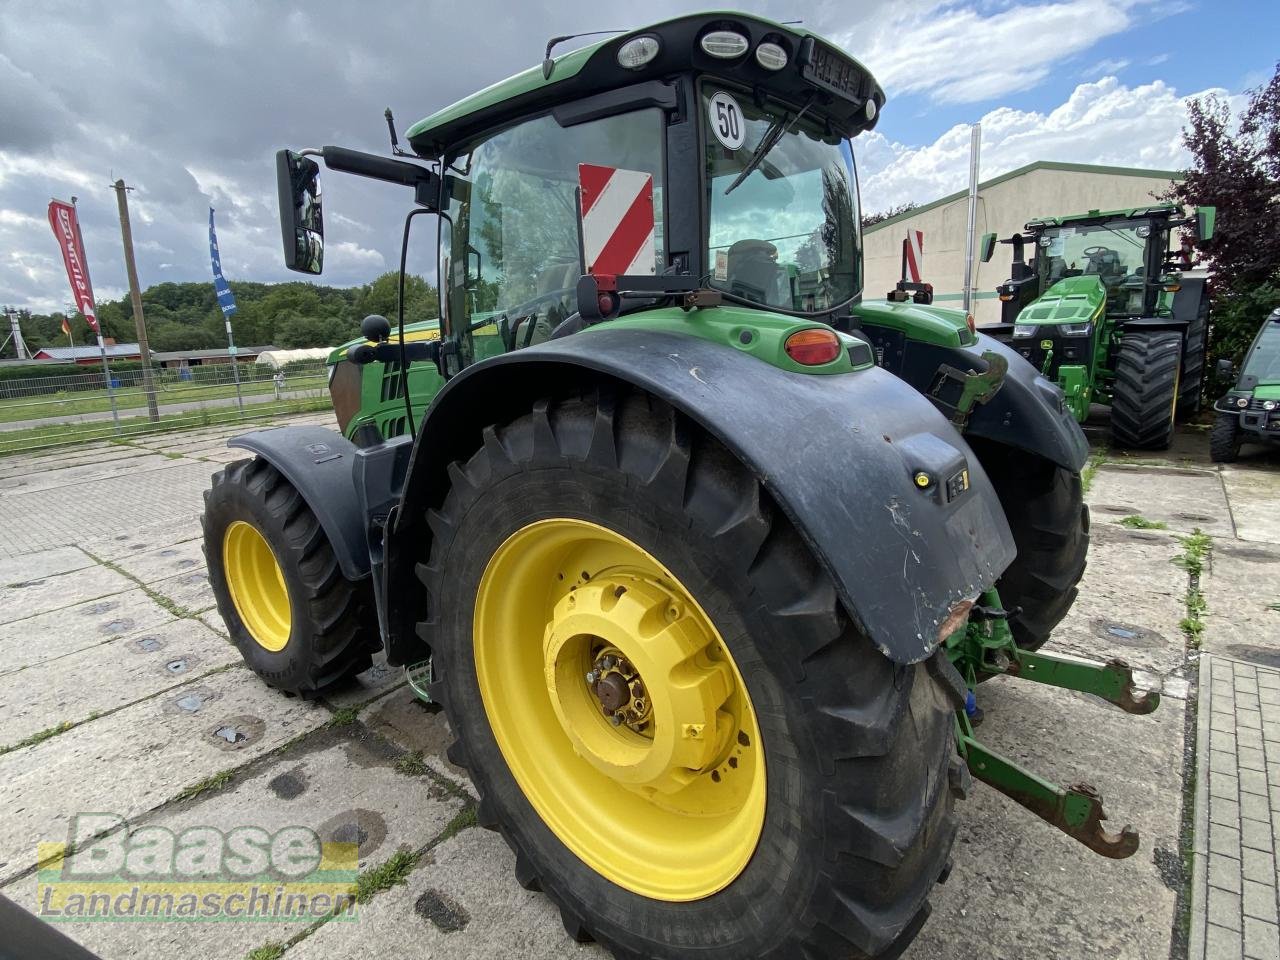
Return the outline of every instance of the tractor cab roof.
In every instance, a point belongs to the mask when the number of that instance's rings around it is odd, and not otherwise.
[[[407,136],[416,153],[424,157],[439,157],[446,149],[538,111],[571,106],[573,115],[559,119],[566,125],[617,111],[615,100],[675,108],[672,89],[659,81],[676,74],[690,72],[709,74],[800,105],[813,100],[808,112],[824,119],[838,135],[851,136],[874,127],[886,97],[869,71],[837,46],[803,29],[736,12],[712,12],[680,17],[631,31],[569,52],[470,95],[411,126]],[[632,45],[654,53],[639,66],[621,66],[620,53],[632,41],[648,37],[657,44]],[[724,32],[739,37],[728,47],[706,41],[709,34]],[[762,44],[773,44],[786,54],[780,67],[773,50],[768,58],[759,52]],[[718,57],[707,52],[708,46],[718,51]]]
[[[1175,217],[1181,216],[1181,207],[1172,203],[1165,203],[1136,208],[1132,208],[1107,211],[1091,210],[1086,213],[1054,217],[1037,218],[1026,223],[1025,230],[1034,231],[1057,227],[1111,223],[1118,220],[1138,220]]]

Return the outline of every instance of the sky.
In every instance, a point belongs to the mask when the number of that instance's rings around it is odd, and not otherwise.
[[[272,0],[0,0],[0,303],[49,313],[69,300],[65,272],[45,214],[49,198],[77,196],[88,261],[98,300],[118,298],[128,292],[113,179],[127,181],[140,284],[211,280],[207,234],[208,206],[216,207],[223,270],[230,280],[296,280],[282,265],[272,159],[277,148],[334,144],[383,153],[389,148],[382,109],[392,107],[400,129],[465,95],[540,62],[546,37],[594,29],[630,29],[703,7],[674,0],[655,0],[643,5],[612,0],[474,0],[462,5],[441,0],[312,0],[303,7]],[[798,18],[871,68],[889,97],[876,130],[855,140],[864,211],[928,201],[965,186],[970,123],[983,123],[982,177],[987,178],[1040,159],[1177,170],[1188,162],[1181,140],[1186,99],[1212,92],[1241,103],[1243,92],[1268,80],[1280,55],[1280,1],[1267,0],[811,0],[804,4],[751,0],[739,8],[784,21]],[[322,283],[362,284],[397,266],[405,195],[394,187],[331,174],[325,179],[326,267]],[[423,272],[431,273],[433,232],[423,230],[412,251]]]

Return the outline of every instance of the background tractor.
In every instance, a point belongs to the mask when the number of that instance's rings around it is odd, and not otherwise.
[[[1033,365],[1062,388],[1071,411],[1079,422],[1087,420],[1091,402],[1111,405],[1111,438],[1120,446],[1143,449],[1168,448],[1176,419],[1200,410],[1209,322],[1209,298],[1205,278],[1185,275],[1192,265],[1191,242],[1213,236],[1214,208],[1202,208],[1187,218],[1176,205],[1163,204],[1145,208],[1099,212],[1030,221],[1024,232],[999,242],[1013,245],[1012,278],[996,289],[1002,304],[1002,325],[986,331],[1010,344]],[[987,234],[982,241],[982,261],[991,260],[996,235]],[[1174,230],[1184,231],[1177,246],[1172,246]]]
[[[1214,462],[1229,463],[1237,460],[1242,443],[1248,442],[1270,444],[1280,442],[1280,309],[1272,312],[1262,326],[1245,355],[1238,379],[1228,393],[1215,404],[1216,417],[1210,435],[1210,455]],[[1235,375],[1234,365],[1230,359],[1218,360],[1219,379],[1230,381]]]
[[[751,16],[722,13],[681,17],[585,46],[486,89],[415,124],[395,159],[329,146],[276,157],[286,266],[316,274],[325,259],[318,163],[412,191],[402,247],[402,276],[415,217],[437,214],[441,318],[417,323],[366,317],[363,339],[334,355],[330,387],[341,432],[307,426],[258,431],[231,441],[251,455],[216,474],[202,521],[211,582],[232,640],[268,684],[309,697],[361,669],[380,646],[446,714],[456,740],[447,753],[475,782],[480,825],[500,830],[515,852],[517,881],[557,902],[568,933],[627,958],[864,958],[898,955],[927,918],[930,888],[947,876],[956,802],[977,777],[1104,856],[1125,857],[1137,850],[1135,831],[1110,832],[1093,790],[1062,789],[988,750],[973,735],[978,683],[999,674],[1090,692],[1135,713],[1156,708],[1120,661],[1098,664],[1035,652],[1075,597],[1088,537],[1079,476],[1088,448],[1058,389],[1009,348],[976,332],[968,315],[917,304],[863,302],[858,197],[850,138],[873,127],[885,97],[865,67],[816,35]]]

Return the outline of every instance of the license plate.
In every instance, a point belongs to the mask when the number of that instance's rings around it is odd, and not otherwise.
[[[808,81],[838,94],[848,99],[857,100],[862,98],[861,88],[862,74],[847,60],[822,44],[815,42],[811,61],[802,68],[802,76]]]

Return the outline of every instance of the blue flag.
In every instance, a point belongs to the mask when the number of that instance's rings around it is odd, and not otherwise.
[[[228,317],[237,310],[234,295],[222,273],[219,250],[214,223],[214,209],[210,206],[209,225],[209,236],[212,268],[217,299],[224,316]]]

